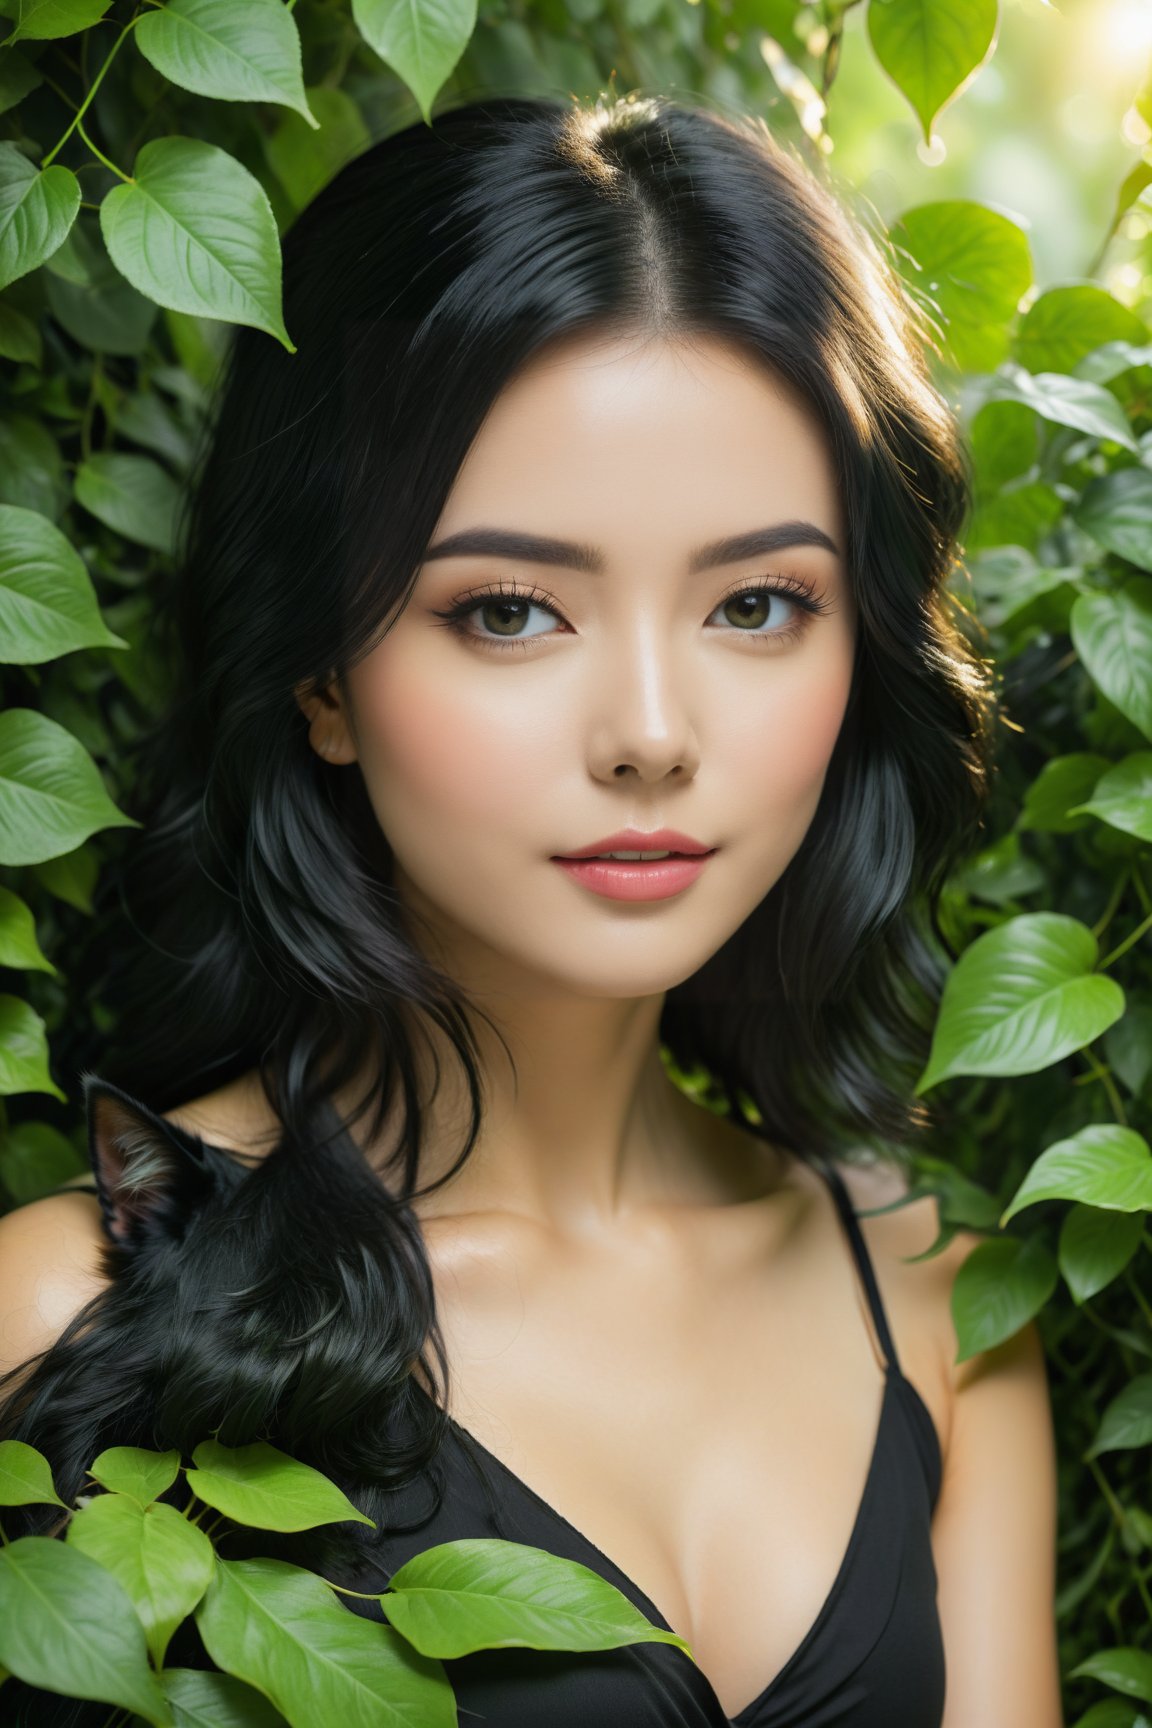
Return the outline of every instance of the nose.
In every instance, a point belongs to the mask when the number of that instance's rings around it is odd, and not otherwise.
[[[658,782],[671,774],[681,779],[693,778],[699,766],[699,748],[688,672],[675,645],[653,625],[638,623],[589,669],[596,682],[589,700],[590,717],[588,754],[590,770],[598,779],[615,780],[632,771],[644,781]]]

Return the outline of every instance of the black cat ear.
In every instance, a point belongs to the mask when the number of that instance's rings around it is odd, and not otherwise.
[[[81,1075],[88,1127],[89,1153],[106,1228],[115,1242],[125,1247],[138,1245],[146,1226],[186,1204],[205,1177],[197,1155],[201,1143],[149,1109],[146,1105],[93,1073]]]

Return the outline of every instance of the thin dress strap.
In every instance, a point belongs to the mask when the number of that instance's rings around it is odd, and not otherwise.
[[[888,1363],[897,1375],[903,1375],[870,1255],[850,1196],[841,1176],[829,1158],[818,1158],[815,1162],[830,1187],[847,1234],[865,1291],[876,1332]]]

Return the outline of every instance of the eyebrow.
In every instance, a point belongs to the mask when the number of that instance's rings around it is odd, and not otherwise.
[[[583,543],[542,536],[522,531],[493,528],[479,528],[456,531],[425,551],[422,562],[467,555],[493,555],[516,560],[575,569],[590,574],[603,574],[607,566],[606,556],[599,548]],[[809,520],[793,520],[715,540],[695,548],[688,559],[691,574],[791,547],[806,545],[821,547],[839,556],[839,549],[827,533]]]

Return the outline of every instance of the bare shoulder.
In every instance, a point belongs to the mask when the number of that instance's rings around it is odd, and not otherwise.
[[[941,1234],[937,1197],[931,1193],[899,1205],[909,1193],[908,1179],[898,1167],[881,1159],[867,1162],[837,1162],[867,1243],[903,1368],[925,1399],[936,1425],[944,1458],[948,1457],[954,1430],[958,1392],[980,1365],[956,1364],[958,1345],[952,1313],[952,1298],[956,1275],[971,1251],[984,1239],[977,1232],[958,1230],[940,1251],[929,1253]]]
[[[20,1207],[0,1218],[0,1373],[5,1373],[51,1345],[73,1316],[108,1284],[103,1262],[107,1241],[97,1198],[79,1189],[67,1188]]]

